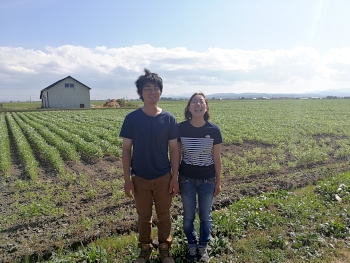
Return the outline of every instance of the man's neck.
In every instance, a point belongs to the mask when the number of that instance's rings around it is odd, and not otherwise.
[[[162,109],[157,106],[157,104],[144,104],[143,108],[142,106],[142,111],[146,114],[150,116],[156,116],[160,114],[162,110]]]

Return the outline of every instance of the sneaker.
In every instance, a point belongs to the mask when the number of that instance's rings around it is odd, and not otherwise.
[[[196,246],[194,247],[189,247],[188,249],[187,260],[190,262],[197,262],[197,248]]]
[[[207,247],[198,247],[199,261],[200,262],[209,262],[209,258],[210,259],[207,251]]]
[[[175,262],[171,255],[169,245],[166,243],[161,243],[159,246],[159,256],[162,262],[163,263],[175,263]]]
[[[141,247],[141,251],[139,257],[132,263],[146,263],[146,261],[150,258],[152,251],[152,245],[148,244],[142,244]]]

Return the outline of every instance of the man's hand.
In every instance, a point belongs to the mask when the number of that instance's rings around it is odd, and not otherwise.
[[[173,194],[170,196],[174,197],[179,191],[179,186],[178,181],[176,177],[173,177],[170,182],[169,191],[169,193]]]
[[[133,198],[133,197],[135,194],[134,186],[132,181],[130,180],[128,181],[126,181],[124,185],[124,190],[127,197],[132,198]],[[131,194],[130,192],[131,190]]]
[[[221,184],[216,183],[215,187],[214,196],[214,197],[218,196],[221,191]]]

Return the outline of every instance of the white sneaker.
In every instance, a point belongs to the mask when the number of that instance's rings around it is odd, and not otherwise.
[[[209,262],[210,258],[207,251],[207,247],[198,247],[199,261],[202,262]]]

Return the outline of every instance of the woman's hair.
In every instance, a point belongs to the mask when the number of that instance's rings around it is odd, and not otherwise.
[[[192,115],[190,111],[189,112],[189,107],[194,96],[198,95],[203,96],[204,99],[207,106],[207,110],[203,116],[205,121],[209,120],[210,116],[208,104],[207,100],[205,96],[202,92],[195,92],[190,98],[184,112],[185,118],[187,120],[192,119]]]
[[[140,98],[143,102],[142,91],[143,87],[145,86],[146,82],[150,82],[153,84],[158,86],[160,90],[161,94],[163,89],[162,78],[157,75],[159,74],[153,73],[149,70],[145,68],[144,71],[145,71],[145,75],[143,75],[139,76],[137,80],[136,79],[135,84],[137,88],[137,92],[140,97]]]

